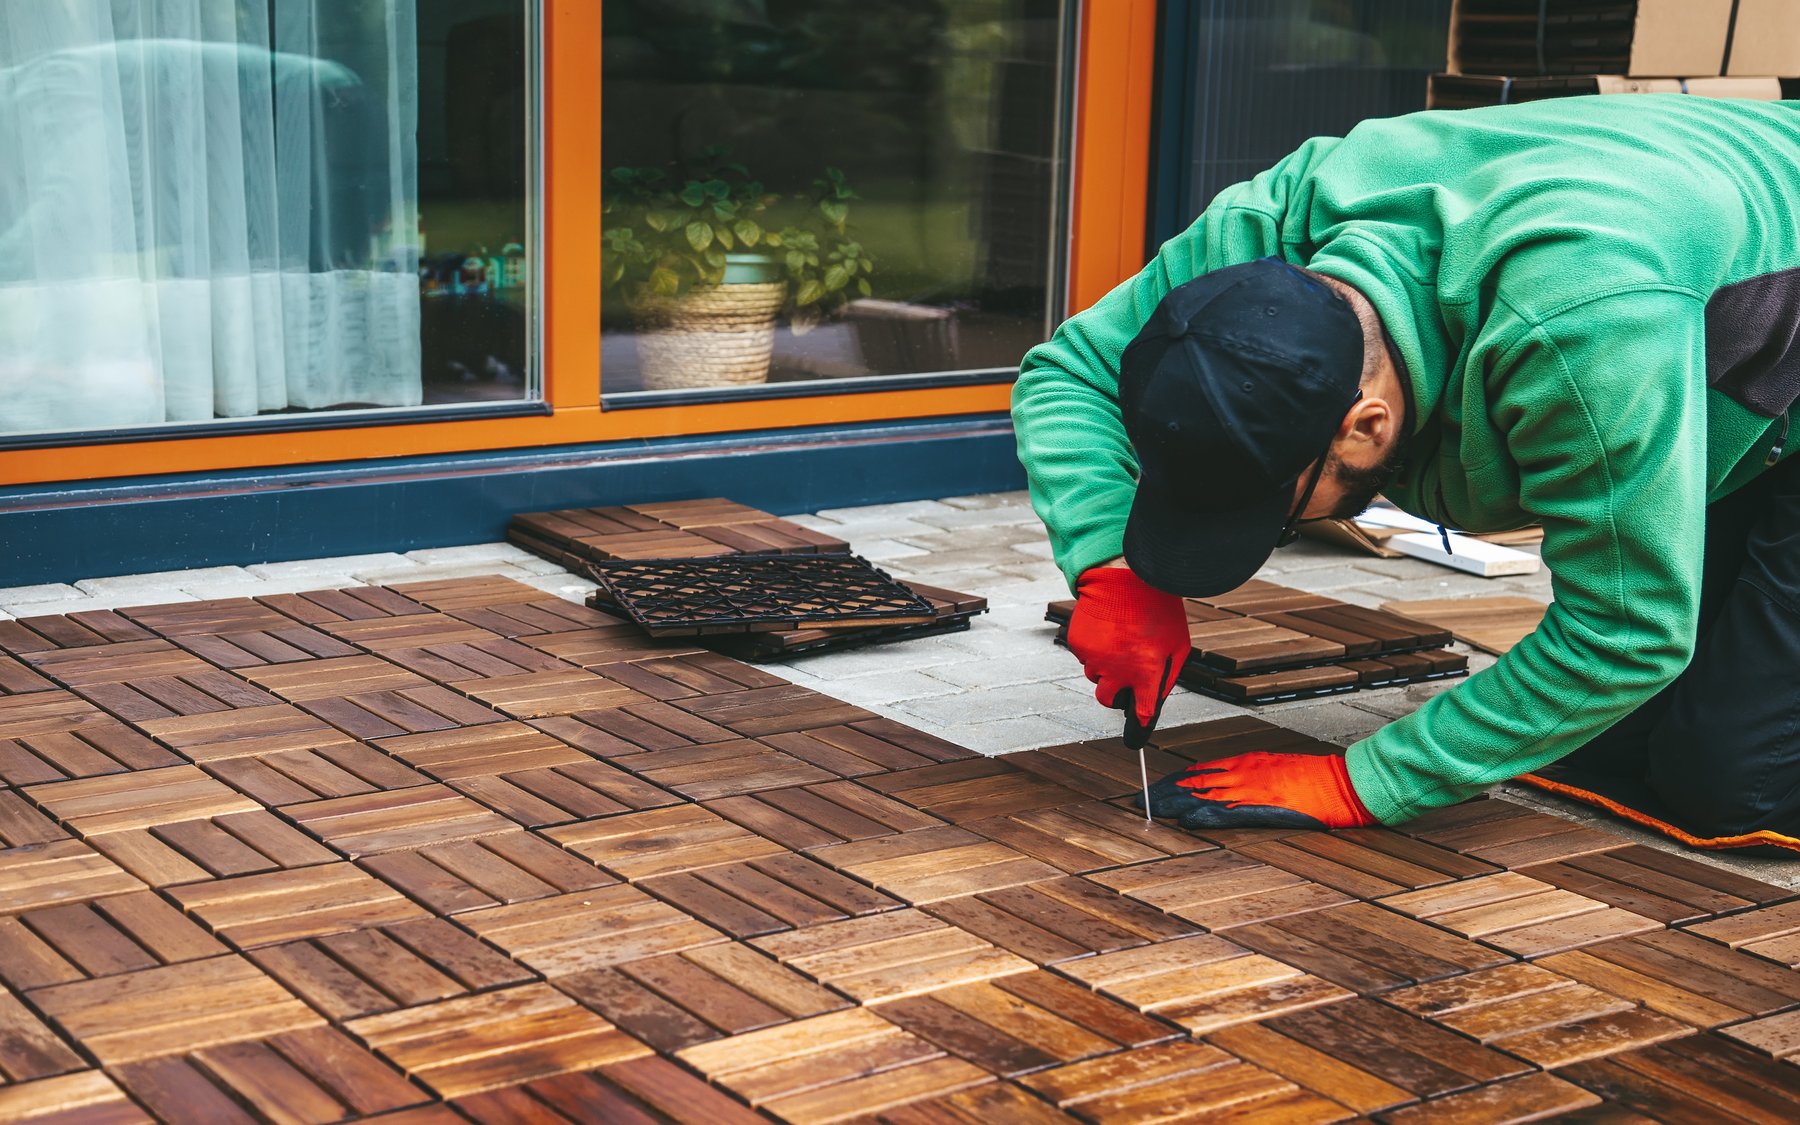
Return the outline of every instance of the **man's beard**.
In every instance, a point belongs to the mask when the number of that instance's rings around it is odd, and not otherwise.
[[[1404,443],[1398,441],[1377,465],[1366,468],[1352,467],[1331,455],[1326,470],[1333,480],[1342,490],[1342,496],[1330,512],[1328,518],[1341,519],[1353,519],[1367,509],[1381,492],[1403,468],[1405,459]]]

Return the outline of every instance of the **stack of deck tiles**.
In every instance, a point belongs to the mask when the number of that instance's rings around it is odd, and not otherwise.
[[[1133,812],[1139,764],[1115,737],[987,758],[913,728],[503,578],[470,578],[0,620],[0,1122],[478,1125],[851,1125],[1241,1125],[1792,1122],[1800,1095],[1800,896],[1775,886],[1501,800],[1477,799],[1390,829],[1181,831]],[[1309,736],[1241,716],[1162,732],[1146,755],[1153,775],[1247,751],[1338,752]]]
[[[848,542],[728,499],[708,498],[517,514],[507,532],[509,541],[578,573],[594,574],[596,564],[749,555],[848,554]],[[986,598],[911,582],[901,584],[930,603],[932,621],[831,628],[804,626],[707,636],[708,645],[740,659],[771,660],[802,653],[862,646],[967,630],[973,617],[987,610]],[[588,601],[592,607],[618,615],[625,615],[602,587]]]
[[[1261,704],[1331,695],[1467,675],[1467,657],[1444,649],[1452,640],[1450,632],[1384,612],[1254,579],[1238,589],[1216,597],[1185,600],[1192,650],[1179,682],[1196,691],[1236,703]],[[1065,642],[1066,625],[1076,603],[1071,600],[1051,603],[1046,618],[1065,626],[1057,641]]]
[[[1720,0],[1456,0],[1450,24],[1449,72],[1431,76],[1428,105],[1433,108],[1466,108],[1588,94],[1677,93],[1770,100],[1795,97],[1800,88],[1791,78],[1764,77],[1800,74],[1800,5],[1777,2],[1744,3]]]

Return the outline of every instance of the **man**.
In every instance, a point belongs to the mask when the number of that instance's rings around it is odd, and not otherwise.
[[[1354,514],[1379,490],[1405,510],[1450,527],[1486,532],[1541,521],[1555,596],[1541,626],[1492,666],[1337,756],[1251,754],[1207,764],[1162,785],[1152,805],[1193,825],[1397,823],[1568,755],[1631,716],[1605,744],[1608,755],[1628,757],[1693,830],[1712,835],[1800,827],[1800,476],[1782,465],[1789,411],[1800,385],[1800,105],[1659,95],[1583,98],[1365,122],[1341,139],[1315,139],[1257,178],[1226,190],[1146,267],[1027,355],[1013,398],[1019,450],[1058,562],[1078,596],[1068,640],[1107,707],[1129,688],[1140,721],[1151,722],[1189,649],[1178,596],[1216,595],[1249,579],[1299,520]]]

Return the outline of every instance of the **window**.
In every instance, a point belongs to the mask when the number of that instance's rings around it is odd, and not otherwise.
[[[604,228],[603,393],[609,406],[720,396],[835,392],[908,383],[1005,379],[1060,315],[1072,13],[1056,0],[606,0],[603,81]]]
[[[105,431],[165,432],[169,424],[330,423],[349,413],[536,400],[531,127],[535,98],[526,0],[46,0],[0,7],[0,432],[0,436]]]

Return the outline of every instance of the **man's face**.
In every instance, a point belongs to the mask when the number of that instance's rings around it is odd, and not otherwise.
[[[1351,519],[1365,511],[1400,471],[1404,463],[1404,449],[1397,443],[1389,447],[1377,463],[1366,466],[1354,465],[1342,459],[1334,448],[1326,453],[1326,466],[1300,518],[1302,522],[1325,519]],[[1296,504],[1310,469],[1296,484]]]

